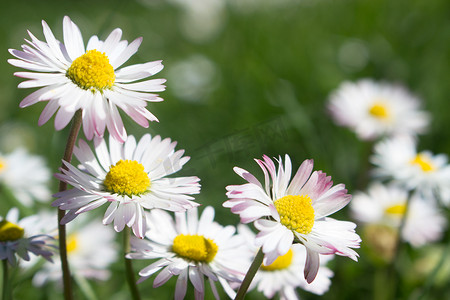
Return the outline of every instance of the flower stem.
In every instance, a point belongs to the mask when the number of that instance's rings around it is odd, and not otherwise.
[[[3,270],[3,277],[2,296],[2,300],[8,300],[11,298],[9,294],[8,269],[8,263],[7,259],[3,259],[5,260],[2,260]]]
[[[74,279],[81,291],[84,295],[86,300],[98,300],[92,288],[89,284],[88,280],[84,277],[83,276],[79,276],[76,274],[74,274]]]
[[[235,300],[239,300],[244,299],[246,293],[248,289],[250,284],[261,265],[262,264],[264,255],[263,256],[262,248],[260,248],[253,261],[236,295]]]
[[[125,265],[126,273],[126,277],[127,281],[130,291],[133,300],[140,300],[141,298],[137,287],[133,268],[131,259],[126,258],[125,255],[130,252],[130,240],[131,230],[128,226],[124,229],[123,238],[123,249],[124,253],[123,254]]]
[[[62,271],[63,275],[64,297],[65,300],[72,300],[73,296],[72,283],[70,270],[67,258],[66,237],[66,230],[65,225],[61,225],[61,220],[65,215],[65,211],[60,209],[58,211],[58,224],[59,244],[61,264]],[[72,158],[73,150],[81,125],[82,119],[82,111],[78,110],[75,114],[72,122],[72,126],[69,134],[63,158],[63,161],[70,162]],[[67,190],[67,183],[60,181],[59,188],[59,192]],[[61,168],[67,169],[63,163]]]
[[[405,205],[405,210],[399,225],[398,230],[397,238],[394,255],[392,259],[390,267],[388,271],[389,278],[393,278],[391,282],[393,288],[392,293],[392,299],[396,299],[396,295],[400,284],[400,278],[396,266],[398,263],[402,245],[402,232],[406,223],[409,208],[412,196],[412,191],[410,191],[407,199]]]

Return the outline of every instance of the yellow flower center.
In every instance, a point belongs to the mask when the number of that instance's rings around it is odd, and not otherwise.
[[[103,183],[107,191],[118,194],[123,196],[126,195],[130,197],[137,195],[141,195],[147,192],[150,185],[150,180],[147,173],[144,170],[144,166],[136,161],[126,160],[120,160],[115,165],[110,167],[110,170],[107,174],[105,179]]]
[[[386,105],[381,102],[375,102],[375,104],[369,109],[369,113],[374,117],[380,119],[387,119],[389,115],[388,109],[387,109]]]
[[[23,237],[24,235],[24,229],[15,224],[12,223],[6,220],[2,220],[0,223],[0,240],[1,242],[10,241],[14,241],[19,239]]]
[[[396,215],[401,216],[405,214],[406,210],[406,205],[404,204],[398,204],[390,206],[385,209],[385,213],[393,215]]]
[[[436,169],[430,159],[423,154],[417,154],[415,158],[411,160],[410,159],[410,164],[419,166],[424,172],[430,172],[435,170]]]
[[[111,88],[115,81],[115,76],[114,69],[109,62],[108,56],[96,50],[90,50],[73,61],[71,65],[67,71],[66,76],[71,79],[73,83],[86,90],[90,90],[93,92]]]
[[[6,170],[6,162],[2,159],[0,157],[0,174],[5,168]]]
[[[268,271],[272,271],[281,270],[287,268],[291,265],[293,257],[293,252],[291,248],[287,253],[283,255],[278,257],[273,263],[267,266],[263,264],[261,267],[262,270]]]
[[[306,195],[298,196],[289,195],[283,197],[279,199],[274,202],[275,207],[280,216],[281,223],[288,228],[299,233],[306,234],[310,233],[314,224],[314,217],[315,219],[314,211],[310,197]]]
[[[68,253],[74,252],[78,247],[78,235],[76,234],[72,234],[68,236],[67,241],[66,248]]]
[[[172,248],[173,252],[186,259],[191,260],[197,262],[206,262],[208,263],[212,261],[217,253],[218,247],[216,243],[212,240],[204,237],[200,235],[187,235],[181,234],[174,238]]]

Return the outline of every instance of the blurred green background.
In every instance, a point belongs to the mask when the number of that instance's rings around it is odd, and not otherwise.
[[[358,180],[366,170],[369,145],[358,141],[354,134],[335,125],[326,113],[325,104],[330,93],[343,81],[370,78],[403,84],[423,100],[423,107],[433,115],[430,132],[419,139],[419,147],[438,153],[449,153],[450,145],[449,107],[450,84],[450,1],[390,0],[304,0],[221,0],[57,1],[42,0],[38,1],[2,1],[0,5],[1,84],[0,103],[0,152],[8,152],[23,144],[33,153],[45,156],[52,171],[57,172],[68,131],[54,132],[53,119],[41,127],[37,126],[38,117],[45,104],[41,103],[19,110],[18,103],[32,91],[15,88],[21,80],[11,75],[18,70],[7,63],[9,48],[19,49],[28,30],[43,40],[41,19],[47,22],[58,39],[62,40],[62,19],[67,14],[81,28],[85,42],[96,33],[102,40],[116,27],[123,29],[123,38],[130,41],[140,36],[145,38],[138,52],[126,65],[161,59],[166,67],[155,78],[168,78],[166,91],[160,94],[166,101],[147,106],[161,121],[144,130],[122,113],[128,134],[139,137],[148,132],[178,141],[178,149],[184,148],[191,159],[181,173],[185,175],[196,175],[201,178],[202,192],[196,199],[204,205],[216,207],[216,219],[223,224],[237,224],[238,218],[221,206],[225,198],[225,185],[244,183],[231,169],[238,165],[261,177],[260,169],[253,160],[263,155],[276,156],[289,153],[296,168],[305,158],[315,158],[315,167],[333,176],[334,181],[345,183],[351,193],[361,187]],[[374,266],[361,248],[359,264],[339,256],[332,264],[335,274],[331,288],[322,299],[363,299],[377,298],[377,271],[380,267]],[[399,299],[414,299],[422,292],[427,273],[411,261],[406,261],[402,270],[405,275],[401,282]],[[127,299],[127,288],[120,274],[122,265],[119,261],[111,281],[92,284],[100,299]],[[155,290],[151,289],[151,279],[139,286],[145,299],[172,299],[174,282]],[[450,291],[448,278],[431,283],[427,299],[439,299]],[[30,283],[24,280],[19,286],[18,299],[39,299]],[[62,294],[50,288],[41,291],[41,299],[59,299]],[[420,260],[428,255],[428,246],[411,254]],[[319,297],[306,292],[299,292],[304,300]],[[3,202],[0,206],[2,215],[11,205]],[[348,219],[348,211],[344,210],[337,216]],[[247,298],[258,299],[261,295],[254,292]],[[448,233],[441,244],[449,243]],[[440,251],[439,247],[430,246],[433,251]],[[54,179],[53,190],[58,185]]]

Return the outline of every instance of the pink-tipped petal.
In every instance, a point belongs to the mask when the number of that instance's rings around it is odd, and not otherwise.
[[[307,282],[310,283],[315,279],[319,270],[320,262],[319,254],[316,252],[312,251],[308,248],[306,248],[307,253],[306,257],[306,261],[304,271],[304,276]]]

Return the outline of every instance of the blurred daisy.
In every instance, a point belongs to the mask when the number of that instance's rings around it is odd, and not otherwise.
[[[164,79],[142,80],[159,72],[163,67],[160,61],[156,61],[119,68],[124,63],[137,51],[142,41],[141,37],[128,44],[126,40],[121,40],[122,33],[121,29],[114,29],[105,41],[100,41],[96,35],[92,36],[85,47],[81,33],[78,27],[66,15],[63,22],[64,43],[56,40],[51,30],[45,21],[41,21],[46,42],[40,41],[29,31],[31,40],[26,40],[27,44],[22,45],[23,51],[12,49],[8,50],[16,59],[8,59],[9,64],[35,72],[16,72],[15,76],[30,79],[19,84],[18,88],[40,88],[21,101],[20,107],[26,107],[41,101],[48,101],[47,105],[40,116],[38,125],[45,124],[56,112],[55,123],[55,129],[59,130],[65,127],[78,109],[82,109],[83,127],[86,138],[90,140],[95,136],[103,137],[106,126],[112,136],[121,142],[125,141],[127,135],[117,108],[120,108],[141,126],[148,127],[148,120],[157,122],[157,118],[146,109],[147,101],[163,101],[158,95],[150,92],[160,92],[165,90]]]
[[[411,137],[396,137],[377,143],[374,148],[374,154],[371,158],[371,162],[375,165],[374,175],[379,177],[392,179],[408,189],[415,189],[422,194],[425,199],[435,199],[436,197],[448,205],[450,204],[450,167],[445,154],[434,155],[429,151],[417,152],[415,143]]]
[[[19,221],[19,212],[17,208],[11,208],[5,218],[0,218],[0,260],[7,260],[13,267],[16,263],[16,255],[26,261],[30,260],[29,252],[37,256],[41,256],[47,260],[52,261],[51,256],[53,255],[51,247],[54,247],[51,236],[43,234],[33,235],[29,233],[32,232],[33,224],[27,221],[27,217]]]
[[[413,195],[407,208],[408,191],[397,186],[392,185],[386,186],[379,183],[374,183],[368,189],[367,193],[360,192],[354,195],[353,201],[350,206],[352,213],[359,222],[367,224],[371,224],[386,225],[397,230],[406,211],[406,220],[401,235],[403,240],[415,247],[421,246],[427,243],[436,241],[440,239],[446,226],[446,219],[433,202],[425,201],[417,194]]]
[[[229,207],[233,213],[240,215],[241,222],[246,223],[255,221],[254,225],[260,231],[256,238],[256,246],[261,246],[265,255],[263,264],[268,265],[273,263],[277,257],[286,254],[293,243],[302,243],[306,248],[306,261],[304,271],[304,276],[308,283],[312,282],[316,276],[319,269],[319,254],[336,254],[349,257],[356,261],[358,254],[350,248],[359,248],[360,238],[355,232],[356,225],[351,222],[340,221],[326,217],[347,205],[351,198],[343,184],[339,184],[332,187],[331,177],[320,171],[313,171],[313,160],[305,160],[299,168],[294,177],[290,181],[292,168],[290,157],[286,154],[284,167],[280,156],[278,171],[273,161],[265,155],[263,160],[256,160],[263,171],[265,176],[265,187],[247,170],[235,167],[234,171],[249,183],[241,185],[231,185],[227,187],[229,200],[224,203],[224,207]]]
[[[34,200],[43,201],[49,201],[51,198],[51,194],[47,185],[50,179],[50,172],[45,163],[43,158],[39,156],[29,154],[24,148],[20,148],[10,153],[5,155],[0,154],[0,183],[4,184],[16,198],[18,200],[23,204],[27,206],[31,206]]]
[[[71,271],[75,277],[102,280],[107,280],[110,276],[109,266],[116,261],[118,253],[114,242],[115,236],[114,231],[96,221],[86,222],[86,219],[78,220],[72,223],[67,228],[67,250]],[[35,274],[32,281],[35,286],[41,286],[50,281],[61,281],[62,275],[60,259],[55,259],[55,263],[51,264],[47,263]],[[52,220],[52,224],[57,224],[56,220]]]
[[[228,282],[240,282],[245,274],[249,258],[246,251],[245,242],[239,235],[235,235],[235,227],[231,226],[224,227],[213,221],[214,217],[214,209],[208,205],[203,211],[202,215],[198,218],[197,208],[190,209],[185,213],[175,213],[175,221],[166,211],[152,210],[149,214],[149,230],[146,235],[146,239],[142,240],[132,237],[131,242],[132,252],[126,256],[131,259],[159,259],[139,272],[140,278],[138,283],[144,281],[156,272],[161,271],[154,280],[153,287],[158,287],[164,284],[173,276],[178,276],[175,291],[175,299],[183,299],[186,294],[188,278],[194,287],[196,299],[203,299],[205,294],[204,277],[207,277],[214,295],[218,299],[218,292],[214,283],[219,281],[225,291],[232,299],[236,295]]]
[[[183,211],[198,205],[189,194],[198,194],[200,190],[199,178],[194,176],[169,178],[165,177],[180,170],[190,157],[183,157],[184,150],[175,151],[176,142],[172,142],[169,138],[162,140],[160,136],[151,137],[148,133],[141,138],[138,144],[133,136],[129,136],[124,145],[112,138],[109,139],[109,153],[104,139],[95,139],[95,155],[84,140],[79,140],[79,146],[74,148],[74,154],[80,163],[78,169],[69,163],[63,162],[69,170],[61,169],[62,174],[54,174],[58,179],[73,186],[74,188],[54,195],[57,199],[51,204],[63,210],[69,211],[61,221],[64,225],[72,220],[79,214],[89,211],[104,204],[109,203],[103,219],[104,224],[114,223],[114,229],[118,232],[123,230],[125,226],[131,227],[136,236],[143,238],[147,228],[144,209],[160,208],[172,211]]]
[[[379,83],[368,79],[364,79],[355,83],[349,82],[345,82],[331,95],[328,105],[328,109],[337,124],[348,127],[356,132],[357,136],[361,139],[366,140],[371,140],[382,136],[405,135],[414,135],[423,133],[428,126],[430,118],[429,114],[420,110],[420,100],[404,88],[400,86],[386,83]]]
[[[287,253],[278,257],[271,265],[262,265],[256,274],[250,286],[249,290],[256,287],[258,291],[263,293],[266,298],[273,298],[278,292],[280,299],[292,300],[299,299],[295,289],[299,287],[305,290],[315,294],[321,295],[328,291],[331,282],[330,278],[333,276],[333,272],[324,265],[335,256],[331,255],[321,255],[319,270],[316,278],[310,285],[303,277],[298,276],[298,272],[304,267],[306,260],[306,248],[298,244],[293,244]],[[238,227],[239,233],[244,236],[248,244],[249,249],[253,255],[258,251],[258,247],[254,243],[255,235],[247,226],[240,224]]]

